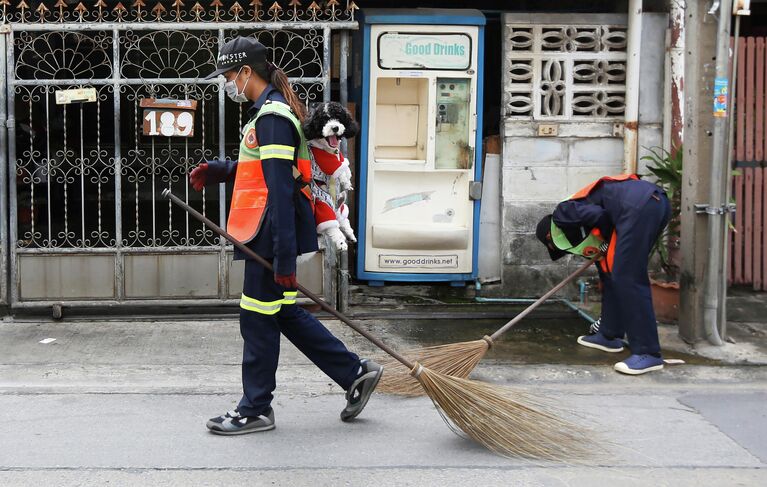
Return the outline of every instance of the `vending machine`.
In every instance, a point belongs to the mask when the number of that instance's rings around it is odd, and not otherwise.
[[[484,30],[485,18],[478,10],[392,9],[367,9],[363,11],[357,49],[361,54],[357,71],[361,77],[357,94],[361,108],[359,144],[357,277],[374,286],[388,281],[447,281],[459,286],[476,278],[481,180],[482,117],[477,114],[482,105]]]

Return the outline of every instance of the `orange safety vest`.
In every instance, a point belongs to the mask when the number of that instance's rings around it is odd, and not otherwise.
[[[311,181],[311,163],[309,151],[299,120],[286,104],[270,100],[265,103],[259,111],[257,116],[246,125],[243,130],[244,136],[241,142],[234,186],[227,226],[227,232],[241,242],[246,243],[255,238],[261,227],[268,198],[268,189],[263,175],[262,160],[275,159],[289,160],[294,163],[294,176],[298,184],[302,185],[301,192],[312,202],[312,197],[309,185]],[[260,146],[256,136],[256,124],[259,118],[268,114],[275,114],[286,118],[293,123],[300,137],[300,144],[297,150],[299,154],[295,157],[296,148],[275,144]]]
[[[589,184],[571,196],[568,200],[576,200],[586,198],[598,186],[603,182],[608,181],[612,181],[616,182],[625,181],[630,179],[639,180],[639,177],[635,174],[623,174],[615,176],[605,176]],[[607,256],[598,262],[603,271],[608,273],[612,270],[615,256],[615,252],[617,245],[617,234],[615,229],[609,237],[609,243]],[[599,229],[595,228],[590,233],[600,239],[604,240],[604,236],[601,235]]]

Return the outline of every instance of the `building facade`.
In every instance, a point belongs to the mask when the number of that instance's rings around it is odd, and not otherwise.
[[[187,183],[189,171],[203,160],[235,157],[245,111],[225,97],[218,82],[201,79],[213,69],[219,44],[238,35],[253,35],[268,47],[272,60],[286,71],[301,99],[308,103],[326,100],[348,101],[356,45],[351,41],[358,25],[358,5],[350,1],[243,2],[215,0],[203,2],[72,0],[0,0],[2,19],[0,26],[0,145],[0,224],[2,245],[0,304],[16,309],[70,306],[193,306],[237,303],[242,267],[232,261],[231,246],[159,195],[167,188],[215,222],[224,222],[231,188],[225,185],[196,194]],[[488,1],[477,5],[487,16],[485,100],[481,110],[486,135],[502,137],[499,199],[481,203],[499,214],[500,227],[498,268],[504,294],[533,296],[563,275],[571,264],[550,264],[532,234],[536,220],[563,198],[598,176],[622,172],[627,96],[638,102],[638,147],[663,146],[666,14],[643,14],[639,89],[627,89],[628,25],[625,2],[594,2],[587,7],[575,2],[554,2],[561,14],[528,12],[542,7],[533,1],[514,6],[523,12],[504,11],[506,2]],[[339,281],[346,279],[346,261],[327,251],[302,264],[300,278],[332,303],[339,299]],[[184,105],[163,114],[150,104],[170,100],[195,102],[194,110]],[[147,134],[166,129],[175,136],[158,137]],[[373,0],[368,7],[392,6]]]

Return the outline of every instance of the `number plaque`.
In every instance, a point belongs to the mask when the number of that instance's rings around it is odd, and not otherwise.
[[[181,137],[194,137],[194,117],[197,104],[197,100],[181,100],[146,98],[141,100],[140,105],[143,109],[143,135],[150,136]]]

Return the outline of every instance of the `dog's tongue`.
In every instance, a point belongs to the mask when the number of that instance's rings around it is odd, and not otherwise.
[[[338,146],[339,140],[338,142],[338,137],[334,135],[332,135],[326,138],[330,146],[335,148],[336,147]]]

